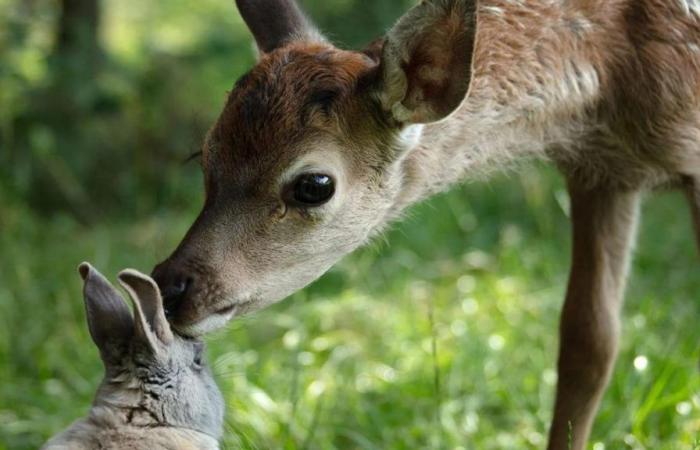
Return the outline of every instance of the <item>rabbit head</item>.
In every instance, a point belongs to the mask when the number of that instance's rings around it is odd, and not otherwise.
[[[105,376],[96,396],[94,404],[124,411],[125,421],[136,426],[170,426],[198,431],[218,439],[222,433],[224,408],[222,396],[204,359],[205,344],[200,340],[183,337],[173,333],[165,317],[161,295],[157,285],[150,277],[132,269],[127,269],[118,274],[119,281],[133,302],[133,315],[119,292],[89,263],[79,265],[79,272],[84,282],[84,296],[88,326],[92,339],[98,348],[105,367]]]

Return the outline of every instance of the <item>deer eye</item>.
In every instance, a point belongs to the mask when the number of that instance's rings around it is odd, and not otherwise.
[[[319,173],[308,173],[299,176],[294,182],[291,191],[291,201],[301,206],[319,206],[327,202],[333,195],[335,191],[335,184],[333,179],[327,175]]]

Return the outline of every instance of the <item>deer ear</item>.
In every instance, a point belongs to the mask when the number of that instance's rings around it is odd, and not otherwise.
[[[122,297],[110,283],[106,280],[104,276],[88,263],[84,262],[79,266],[78,270],[84,282],[83,290],[88,326],[92,339],[100,351],[104,363],[116,362],[122,355],[132,335],[133,329],[133,320],[130,310]]]
[[[397,121],[404,124],[433,122],[443,119],[455,110],[465,98],[471,78],[471,64],[476,30],[475,9],[476,2],[472,0],[424,0],[403,16],[387,35],[381,56],[381,83],[379,98],[383,107]]]
[[[134,305],[135,337],[147,344],[154,353],[158,352],[160,346],[158,342],[166,345],[172,342],[173,338],[172,332],[165,316],[161,295],[158,286],[150,277],[132,269],[125,269],[117,275],[121,285],[128,293]]]
[[[310,23],[294,0],[236,0],[237,7],[242,17],[249,28],[255,39],[259,50],[263,53],[268,53],[295,39],[318,41],[324,40],[318,32]]]

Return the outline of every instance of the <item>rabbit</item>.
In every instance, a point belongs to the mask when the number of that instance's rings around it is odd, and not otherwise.
[[[173,333],[165,317],[162,300],[158,287],[150,277],[131,269],[124,270],[118,276],[120,283],[132,299],[134,316],[119,293],[91,264],[83,263],[78,268],[84,282],[84,297],[88,327],[92,338],[99,350],[105,369],[105,376],[98,389],[88,416],[77,421],[64,431],[48,441],[42,448],[46,450],[141,449],[155,450],[174,449],[219,449],[218,441],[223,430],[224,400],[203,358],[204,343],[199,340],[182,337]]]

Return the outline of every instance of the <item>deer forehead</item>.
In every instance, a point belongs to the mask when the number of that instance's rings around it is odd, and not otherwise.
[[[371,75],[377,64],[364,54],[340,50],[326,45],[296,43],[263,55],[259,63],[239,80],[229,95],[224,109],[209,135],[209,142],[204,148],[205,169],[212,164],[234,173],[245,172],[251,174],[268,173],[279,167],[280,171],[310,147],[306,144],[317,140],[317,136],[327,134],[338,136],[344,134],[343,128],[350,120],[347,116],[359,111],[367,99],[363,96],[353,95]]]

